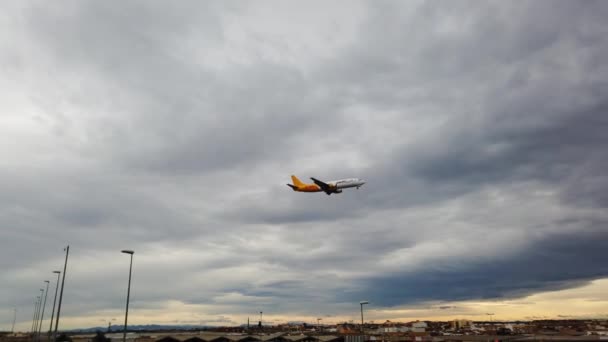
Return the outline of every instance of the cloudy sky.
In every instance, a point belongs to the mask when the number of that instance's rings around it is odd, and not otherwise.
[[[0,14],[0,329],[10,329],[14,307],[18,309],[18,329],[29,329],[35,298],[45,279],[52,281],[47,318],[56,280],[51,272],[63,268],[65,245],[71,246],[61,314],[63,328],[88,327],[123,320],[130,260],[121,249],[135,249],[129,323],[240,325],[264,312],[264,322],[359,320],[359,300],[367,300],[366,321],[467,318],[522,319],[538,317],[608,317],[608,25],[607,1],[447,1],[255,1],[126,1],[116,2],[79,0],[52,4],[46,1],[5,1]],[[337,195],[295,193],[285,186],[291,174],[327,180],[344,177],[362,177],[368,184]]]

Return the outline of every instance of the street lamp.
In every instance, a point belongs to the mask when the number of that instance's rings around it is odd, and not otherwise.
[[[108,326],[107,331],[110,332],[111,332],[111,327],[112,321],[116,321],[115,317],[110,319],[103,319],[100,321],[106,322],[106,321],[108,322]]]
[[[53,271],[53,273],[57,274],[57,278],[55,295],[54,298],[52,312],[52,316],[50,321],[50,325],[48,335],[49,339],[51,337],[53,321],[55,310],[56,301],[59,282],[59,277],[61,273],[60,271]]]
[[[364,323],[363,314],[363,305],[368,304],[370,303],[367,301],[362,301],[360,302],[361,310],[361,323],[362,327]]]
[[[40,323],[38,329],[38,340],[40,340],[40,336],[42,324],[44,319],[44,315],[47,298],[50,281],[48,280],[43,281],[46,283],[46,288],[45,293],[43,306],[41,315],[40,319]]]
[[[495,314],[493,313],[487,313],[485,314],[490,316],[490,322],[492,322],[492,316]]]
[[[69,244],[64,250],[66,251],[66,255],[65,260],[63,273],[62,282],[60,294],[59,301],[57,309],[57,314],[55,323],[55,327],[53,335],[53,340],[56,341],[57,332],[58,330],[58,326],[62,301],[62,297],[64,288],[66,272],[67,265],[69,253]]]
[[[36,335],[38,331],[38,328],[41,323],[40,318],[41,311],[42,305],[43,296],[44,292],[44,288],[42,288],[43,289],[40,289],[41,293],[40,295],[40,299],[38,307],[36,316],[36,320],[33,333],[33,336],[37,336]]]
[[[126,254],[130,254],[130,265],[129,274],[128,289],[126,305],[125,321],[124,325],[123,338],[123,342],[126,342],[127,323],[128,315],[129,300],[130,294],[131,274],[132,270],[132,263],[134,251],[130,250],[122,250],[121,252]]]
[[[15,333],[14,332],[14,328],[16,321],[17,312],[17,308],[14,308],[14,317],[12,325],[11,334]]]
[[[31,330],[32,334],[34,331],[34,325],[36,320],[36,316],[38,305],[38,303],[40,299],[39,295],[38,297],[37,295],[36,300],[34,306],[34,310],[32,320]]]

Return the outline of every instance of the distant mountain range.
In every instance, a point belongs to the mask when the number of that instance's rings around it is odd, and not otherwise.
[[[127,331],[150,331],[183,330],[197,330],[213,328],[217,328],[219,326],[197,325],[173,325],[151,324],[146,325],[127,325]],[[65,332],[74,333],[95,333],[96,331],[100,331],[106,333],[108,332],[108,326],[97,326],[99,327],[81,328],[69,330]],[[117,325],[112,325],[109,332],[114,333],[123,332],[123,326],[116,324]],[[291,321],[286,323],[289,325],[297,325],[306,324],[304,321]],[[255,323],[251,323],[249,326],[253,328],[257,326],[257,322]],[[247,324],[243,324],[239,327],[247,327]],[[264,326],[268,326],[266,323]]]
[[[128,325],[127,328],[128,331],[148,331],[171,330],[196,330],[208,328],[212,328],[210,326],[190,325],[169,325],[150,324],[146,325]],[[66,331],[72,333],[76,332],[89,333],[93,333],[97,331],[108,332],[108,326],[104,326],[102,327],[79,328]],[[123,331],[123,326],[119,325],[112,325],[110,328],[110,332],[114,333]]]

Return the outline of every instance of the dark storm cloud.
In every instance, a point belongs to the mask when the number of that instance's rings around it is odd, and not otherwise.
[[[606,103],[603,94],[608,84],[598,74],[606,74],[605,63],[598,63],[599,57],[608,55],[606,40],[595,31],[585,31],[580,28],[586,24],[600,25],[600,13],[607,9],[603,3],[588,3],[579,11],[572,13],[571,3],[560,2],[549,10],[541,5],[534,5],[526,11],[519,7],[488,12],[486,17],[475,17],[469,33],[460,37],[455,46],[442,46],[440,55],[446,58],[447,66],[452,73],[435,75],[430,78],[441,84],[430,89],[454,93],[453,86],[463,90],[463,94],[457,93],[453,102],[437,110],[451,113],[447,123],[427,138],[395,153],[393,160],[384,166],[384,174],[375,174],[373,179],[387,180],[383,187],[395,188],[394,179],[406,178],[403,189],[412,184],[406,180],[412,178],[423,182],[425,188],[433,192],[445,185],[448,191],[440,191],[439,196],[473,191],[483,184],[531,179],[540,179],[555,183],[569,181],[569,176],[584,171],[586,178],[597,179],[608,160],[608,141],[603,133],[606,128]],[[482,52],[462,58],[474,61],[474,70],[463,70],[451,59],[469,51],[462,45],[479,47]],[[493,54],[494,49],[488,49],[488,44],[501,45],[501,50],[515,55],[505,63],[503,54]],[[509,17],[509,21],[501,21],[504,12],[522,13],[523,17]],[[429,5],[431,13],[442,13],[449,10]],[[483,69],[491,67],[497,76],[491,78]],[[397,75],[413,70],[406,66],[397,70]],[[512,82],[520,74],[527,75],[523,81]],[[421,61],[421,64],[435,65],[434,61]],[[395,102],[393,106],[408,105],[404,102]],[[480,85],[491,90],[479,92]],[[564,26],[560,18],[569,18]],[[591,65],[587,64],[588,59],[595,62]],[[596,184],[604,189],[606,184]]]
[[[608,55],[606,36],[599,33],[605,30],[600,13],[606,10],[604,3],[591,2],[574,12],[572,3],[558,2],[549,9],[541,4],[499,7],[497,3],[477,4],[462,2],[447,7],[428,3],[413,11],[406,11],[390,2],[374,8],[358,42],[336,59],[336,64],[324,65],[324,70],[334,77],[328,81],[345,102],[360,103],[379,109],[387,107],[402,113],[393,122],[413,120],[412,103],[432,101],[430,115],[436,117],[437,127],[416,141],[402,146],[400,141],[383,141],[389,152],[389,159],[373,159],[373,167],[358,171],[369,183],[367,201],[344,199],[337,204],[298,198],[280,204],[285,210],[268,210],[249,202],[243,213],[243,219],[270,222],[289,222],[314,221],[365,213],[372,205],[373,209],[432,202],[474,191],[485,185],[531,180],[548,182],[562,190],[563,198],[581,201],[602,201],[606,182],[601,173],[608,161],[608,143],[605,136],[607,104],[603,95],[608,85],[604,77],[606,64],[601,57]],[[443,63],[421,57],[418,51],[431,45],[438,50],[434,58],[443,58]],[[452,17],[454,27],[444,33],[435,32],[445,16]],[[428,71],[442,67],[441,72],[419,75],[421,68]],[[462,68],[459,60],[471,62],[471,68]],[[587,192],[574,197],[575,188]],[[395,59],[389,66],[381,67],[375,64],[388,63]],[[396,83],[390,87],[383,86],[387,82]],[[359,211],[346,210],[354,205]],[[379,86],[381,97],[375,97]],[[250,216],[247,208],[255,208]],[[582,29],[588,24],[593,30]],[[342,169],[343,175],[352,170]],[[361,79],[350,80],[350,75]]]
[[[90,151],[124,164],[125,168],[167,173],[183,172],[198,173],[251,165],[279,156],[288,157],[294,136],[304,135],[311,130],[330,130],[338,118],[325,115],[332,110],[333,102],[295,68],[253,57],[253,66],[233,64],[228,68],[220,68],[204,58],[215,50],[223,49],[221,17],[232,11],[229,4],[181,4],[168,11],[158,4],[128,3],[127,7],[86,2],[73,4],[69,13],[49,11],[35,7],[30,10],[36,20],[31,20],[31,33],[51,52],[60,68],[73,69],[88,76],[80,89],[69,95],[86,106],[97,106],[100,101],[104,110],[114,113],[125,113],[126,117],[109,117],[96,123],[88,132]],[[89,95],[100,91],[103,96],[91,102]],[[125,17],[123,13],[134,13],[133,18]]]
[[[398,141],[385,141],[387,148],[394,148],[389,160],[379,160],[363,177],[369,180],[364,196],[350,193],[338,202],[326,199],[290,198],[277,204],[280,210],[267,210],[253,202],[239,209],[244,220],[274,223],[308,223],[316,225],[331,218],[364,217],[373,211],[429,205],[475,192],[487,186],[497,187],[526,182],[537,182],[556,191],[565,205],[605,208],[608,183],[604,170],[608,167],[607,104],[605,100],[608,50],[603,15],[608,7],[602,2],[588,2],[580,8],[578,4],[559,2],[549,8],[544,3],[527,3],[523,6],[500,6],[496,3],[479,4],[461,3],[447,6],[428,3],[413,12],[401,11],[391,3],[376,7],[358,42],[334,65],[324,67],[335,91],[348,101],[364,103],[372,108],[402,111],[401,121],[410,119],[408,107],[421,102],[434,101],[431,112],[441,124],[417,141],[400,147]],[[574,286],[607,274],[601,263],[585,263],[597,256],[604,243],[601,238],[606,224],[596,224],[597,235],[577,238],[580,244],[558,244],[560,237],[547,236],[532,246],[528,253],[492,264],[471,264],[457,273],[427,272],[413,276],[413,285],[407,287],[402,276],[378,278],[366,283],[365,289],[347,300],[370,293],[382,306],[427,299],[497,298],[514,292],[525,294],[535,290]],[[453,26],[442,34],[436,31],[444,16],[453,17]],[[587,229],[583,220],[569,227],[574,231]],[[374,248],[373,243],[364,250],[392,250]],[[403,295],[398,293],[400,285],[406,288]],[[282,197],[278,189],[273,198]],[[564,268],[544,266],[561,264]]]
[[[607,258],[604,252],[608,235],[605,222],[599,227],[604,231],[558,234],[547,236],[531,245],[524,253],[502,260],[481,260],[463,265],[456,261],[441,270],[436,269],[434,265],[416,272],[397,274],[366,280],[365,290],[348,295],[344,300],[356,301],[363,296],[382,306],[392,306],[401,303],[412,303],[431,299],[438,300],[500,299],[516,298],[527,295],[539,290],[556,290],[581,286],[592,280],[603,277],[608,273]]]
[[[595,179],[601,176],[602,170],[608,163],[608,139],[604,133],[608,125],[608,121],[605,116],[607,104],[601,103],[590,108],[582,107],[557,120],[549,120],[538,127],[532,127],[516,130],[510,129],[502,130],[499,123],[492,120],[483,126],[472,129],[481,133],[468,132],[468,129],[453,135],[444,145],[435,150],[427,151],[428,155],[422,153],[414,157],[411,168],[415,177],[422,179],[429,184],[445,182],[458,183],[475,186],[500,182],[535,179],[552,183],[569,182],[575,174],[584,173],[584,178]],[[595,184],[599,187],[595,198],[587,196],[574,196],[570,199],[585,201],[597,199],[598,205],[605,206],[601,197],[602,191],[608,184]],[[490,150],[496,145],[496,151]],[[530,113],[535,109],[529,108]]]

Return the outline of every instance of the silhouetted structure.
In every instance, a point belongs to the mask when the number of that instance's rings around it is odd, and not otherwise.
[[[62,333],[56,338],[56,342],[72,342],[72,338],[68,336],[64,333]]]
[[[92,338],[92,342],[110,342],[111,340],[111,339],[106,337],[105,334],[100,331],[97,331],[96,334],[96,336]]]

